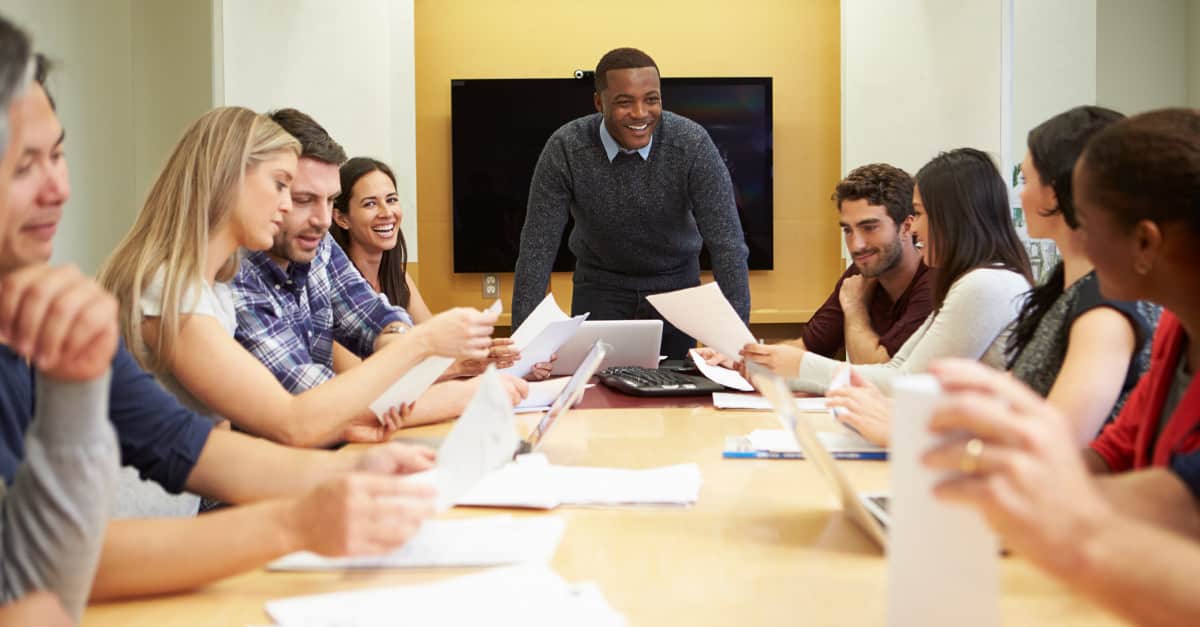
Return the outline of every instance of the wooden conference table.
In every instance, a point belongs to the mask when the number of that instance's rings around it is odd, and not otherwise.
[[[597,581],[610,604],[628,618],[630,625],[884,625],[888,566],[882,552],[839,511],[830,490],[808,462],[793,460],[723,460],[724,437],[779,425],[767,412],[715,411],[700,399],[648,402],[625,397],[598,386],[589,390],[581,406],[553,427],[541,450],[557,464],[641,468],[695,461],[704,475],[699,502],[688,508],[561,509],[554,513],[566,518],[566,532],[551,565],[567,581]],[[263,604],[271,599],[368,587],[424,583],[477,570],[471,569],[321,573],[269,573],[261,569],[224,580],[192,593],[135,601],[97,604],[87,608],[82,625],[120,627],[269,624]],[[1020,558],[1006,558],[1002,565],[1002,624],[1007,625],[1113,625],[1122,623],[1049,579]],[[844,470],[860,490],[887,489],[887,462],[843,461]],[[442,424],[405,431],[405,438],[434,441],[444,436],[450,425]],[[458,508],[450,516],[488,516],[497,510]],[[535,417],[518,415],[523,430],[529,428]],[[514,515],[545,515],[518,511]]]

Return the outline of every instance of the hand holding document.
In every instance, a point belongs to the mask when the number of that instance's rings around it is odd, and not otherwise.
[[[754,387],[736,371],[716,365],[710,365],[694,350],[690,350],[689,356],[701,374],[711,380],[728,388],[744,391],[754,391]]]
[[[515,517],[503,515],[461,519],[425,521],[418,533],[400,549],[384,555],[331,558],[307,552],[291,554],[268,565],[268,571],[297,571],[495,566],[529,562],[549,562],[561,539],[566,523],[558,516]]]
[[[432,483],[438,490],[437,511],[443,511],[451,507],[489,473],[502,467],[510,461],[519,441],[510,401],[500,382],[499,377],[494,367],[489,366],[482,376],[479,387],[466,409],[442,444],[438,452],[437,465],[434,469],[410,476],[415,480]]]
[[[745,345],[757,341],[720,290],[717,283],[713,282],[695,287],[645,297],[666,320],[684,332],[728,357],[736,358]]]
[[[608,604],[597,586],[589,583],[569,584],[544,564],[525,564],[482,572],[420,585],[383,587],[275,600],[266,603],[266,612],[277,624],[287,627],[393,627],[397,625],[419,625],[427,627],[474,625],[536,627],[557,627],[563,625],[578,627],[622,627],[626,620]]]
[[[946,477],[944,473],[928,469],[920,461],[921,456],[936,445],[939,438],[929,431],[929,421],[942,390],[930,374],[901,377],[894,384],[894,423],[907,428],[892,430],[892,444],[890,524],[888,547],[888,624],[894,626],[918,624],[930,627],[969,625],[992,627],[999,625],[998,543],[978,512],[970,508],[937,500],[933,493],[934,486]]]
[[[382,421],[382,417],[389,409],[412,403],[430,387],[447,369],[455,359],[448,357],[432,356],[425,359],[409,370],[394,383],[390,386],[374,401],[369,406],[370,410]]]
[[[517,363],[501,372],[521,378],[530,372],[535,364],[545,362],[572,337],[586,318],[587,314],[569,317],[559,308],[552,294],[548,294],[512,335],[511,339],[521,356]]]
[[[570,381],[572,377],[565,376],[529,383],[529,391],[527,396],[514,408],[514,412],[519,413],[523,412],[542,411],[549,408],[554,401],[562,392]]]

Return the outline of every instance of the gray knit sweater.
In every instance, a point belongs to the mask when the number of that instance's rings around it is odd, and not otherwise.
[[[672,290],[699,284],[699,250],[707,242],[716,281],[741,318],[748,319],[750,304],[746,247],[737,212],[729,173],[705,128],[687,118],[664,111],[655,131],[648,159],[620,152],[610,164],[600,139],[601,113],[592,114],[565,124],[552,135],[542,152],[534,173],[516,268],[512,309],[514,327],[519,325],[545,295],[553,262],[569,215],[576,220],[568,245],[576,258],[575,279],[634,290]]]

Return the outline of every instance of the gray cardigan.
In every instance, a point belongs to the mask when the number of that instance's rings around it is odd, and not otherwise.
[[[727,299],[744,320],[748,319],[750,304],[747,263],[748,251],[739,221],[730,176],[712,140],[702,125],[664,110],[654,134],[648,159],[621,153],[610,163],[600,140],[601,114],[597,113],[574,120],[559,128],[548,140],[534,172],[516,268],[512,308],[514,327],[519,325],[545,295],[551,269],[569,214],[576,221],[568,245],[577,259],[575,279],[634,290],[661,291],[699,285],[699,250],[707,242],[715,277]]]
[[[25,436],[26,455],[10,486],[0,484],[0,603],[7,603],[40,589],[54,593],[77,623],[86,604],[98,562],[118,470],[119,456],[116,435],[108,417],[109,373],[87,383],[62,383],[38,376],[34,419]]]

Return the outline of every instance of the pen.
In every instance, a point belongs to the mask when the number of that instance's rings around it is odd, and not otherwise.
[[[842,460],[874,460],[883,461],[888,459],[888,451],[840,451],[838,452],[831,452],[831,456],[835,459]]]

